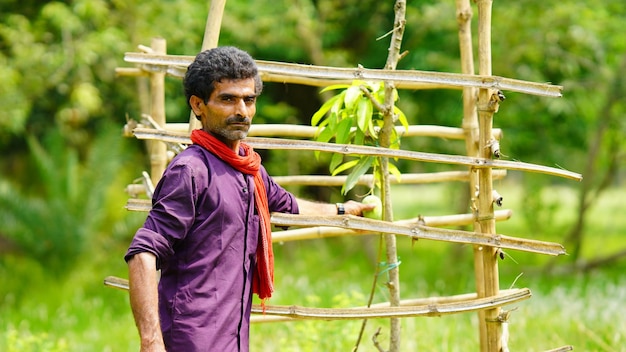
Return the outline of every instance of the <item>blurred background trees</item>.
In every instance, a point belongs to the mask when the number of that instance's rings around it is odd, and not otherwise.
[[[85,0],[42,2],[6,0],[0,6],[0,180],[0,252],[31,256],[41,263],[60,270],[78,258],[95,237],[130,237],[142,219],[125,215],[123,187],[134,180],[147,165],[140,142],[118,138],[126,118],[139,119],[140,112],[135,80],[115,77],[115,67],[124,67],[123,54],[156,37],[166,38],[170,54],[195,55],[201,46],[208,5],[207,1],[121,1]],[[576,261],[583,249],[585,214],[601,191],[622,181],[625,147],[625,71],[626,43],[622,29],[626,16],[626,2],[615,0],[600,0],[592,5],[583,0],[567,0],[556,3],[534,0],[519,2],[494,2],[493,45],[494,75],[564,85],[563,99],[545,99],[508,92],[494,125],[504,130],[502,150],[507,158],[553,166],[557,165],[584,174],[577,221],[567,225],[572,230],[563,235]],[[248,51],[257,59],[347,67],[382,68],[389,42],[385,35],[393,22],[392,1],[354,0],[262,0],[253,2],[232,0],[227,2],[220,45],[236,45]],[[409,52],[397,68],[460,72],[454,3],[430,0],[407,3],[407,26],[403,49]],[[312,115],[324,101],[316,88],[268,83],[259,103],[256,123],[294,123],[308,125]],[[462,116],[461,91],[449,90],[401,91],[399,104],[411,123],[460,126]],[[526,218],[536,220],[549,204],[542,200],[541,188],[548,183],[565,182],[546,177],[509,174],[525,186]],[[187,122],[189,116],[179,81],[167,78],[167,121]],[[288,171],[282,157],[265,156],[268,170],[282,174],[290,172],[326,173],[326,166],[296,159],[297,167]],[[463,153],[463,146],[435,139],[423,139],[404,142],[402,148],[447,153]],[[430,170],[434,165],[400,165],[403,172]]]

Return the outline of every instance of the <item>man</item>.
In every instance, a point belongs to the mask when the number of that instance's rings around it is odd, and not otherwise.
[[[262,166],[258,154],[242,141],[246,136],[256,109],[256,100],[262,89],[262,83],[253,59],[245,52],[233,47],[221,47],[200,53],[189,67],[183,82],[188,104],[202,124],[202,129],[193,131],[191,137],[193,144],[172,160],[155,190],[151,210],[143,227],[137,231],[125,257],[129,267],[130,303],[141,339],[141,351],[247,351],[249,347],[249,322],[253,292],[264,300],[271,296],[273,289],[273,256],[271,248],[269,212],[317,215],[331,215],[340,213],[360,215],[374,206],[351,201],[337,205],[312,202],[296,198],[274,182]],[[157,281],[157,272],[160,268],[162,277]]]

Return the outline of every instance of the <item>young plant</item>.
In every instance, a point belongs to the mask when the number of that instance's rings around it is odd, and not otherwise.
[[[318,126],[316,140],[320,142],[330,142],[333,138],[336,144],[350,144],[370,146],[379,146],[378,138],[379,132],[383,126],[384,85],[382,82],[370,82],[355,80],[351,85],[345,84],[338,84],[327,87],[321,91],[341,90],[338,94],[327,100],[313,116],[311,122],[311,126]],[[329,167],[329,171],[333,176],[345,171],[351,170],[342,189],[342,194],[346,194],[356,185],[360,177],[373,167],[374,187],[380,189],[383,175],[379,172],[380,164],[379,158],[373,156],[351,155],[347,158],[342,154],[334,152]],[[404,113],[394,105],[393,107],[394,121],[398,121],[408,130],[408,122]],[[399,149],[400,145],[400,136],[394,128],[392,132],[390,148]],[[388,171],[399,179],[400,173],[397,167],[390,163]],[[398,98],[397,91],[394,91],[394,103]]]

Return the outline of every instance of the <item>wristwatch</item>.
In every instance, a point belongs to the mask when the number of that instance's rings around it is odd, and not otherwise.
[[[345,208],[343,203],[336,203],[337,210],[337,214],[340,215],[344,215],[345,213]]]

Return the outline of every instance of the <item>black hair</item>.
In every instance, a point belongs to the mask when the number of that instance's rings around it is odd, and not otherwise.
[[[232,46],[226,46],[210,49],[202,52],[197,55],[194,60],[189,66],[183,80],[183,84],[186,98],[188,105],[191,96],[195,95],[207,102],[215,87],[214,82],[220,82],[224,79],[229,80],[236,80],[252,78],[255,80],[255,94],[259,96],[263,88],[262,83],[255,61],[247,52]]]

